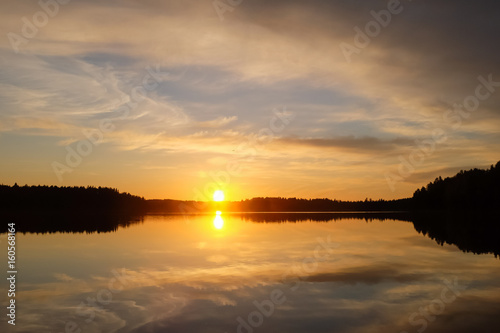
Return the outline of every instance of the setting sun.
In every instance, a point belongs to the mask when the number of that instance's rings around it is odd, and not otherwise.
[[[214,201],[219,202],[224,201],[224,192],[220,190],[218,190],[214,192],[213,199]]]

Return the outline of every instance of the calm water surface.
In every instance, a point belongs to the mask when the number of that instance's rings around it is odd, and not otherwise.
[[[2,320],[0,327],[1,332],[196,332],[424,332],[498,332],[500,327],[500,261],[491,254],[478,255],[461,251],[454,245],[440,245],[416,231],[412,223],[394,220],[375,220],[368,222],[362,218],[344,219],[325,222],[303,221],[291,223],[263,223],[244,215],[215,215],[184,216],[145,216],[142,222],[108,233],[81,233],[17,234],[18,281],[17,288],[17,325],[13,327]],[[2,245],[6,243],[2,233]]]

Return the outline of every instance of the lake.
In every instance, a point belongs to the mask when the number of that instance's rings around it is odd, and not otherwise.
[[[467,239],[458,245],[446,244],[446,240],[432,239],[416,230],[416,224],[408,221],[378,216],[310,214],[224,214],[190,215],[148,215],[107,232],[53,233],[17,233],[18,271],[16,293],[17,315],[15,328],[2,319],[1,332],[231,332],[395,332],[497,332],[500,327],[500,261],[490,250],[481,254],[467,253]],[[1,244],[5,249],[6,233],[1,235]],[[7,272],[5,259],[1,268]],[[2,296],[2,306],[7,305]]]

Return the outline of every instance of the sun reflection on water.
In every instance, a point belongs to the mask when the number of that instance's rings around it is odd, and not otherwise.
[[[214,219],[213,224],[216,229],[221,230],[224,226],[224,222],[221,215],[222,215],[222,213],[221,211],[217,211]]]

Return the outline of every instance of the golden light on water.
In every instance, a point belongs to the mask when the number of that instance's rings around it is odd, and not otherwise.
[[[215,191],[213,196],[213,200],[217,202],[221,202],[224,201],[225,195],[224,197],[224,192],[222,190],[218,190],[216,191]]]
[[[215,228],[219,230],[223,228],[224,224],[224,222],[221,215],[223,214],[219,211],[216,212],[216,217],[214,219],[213,223]]]

